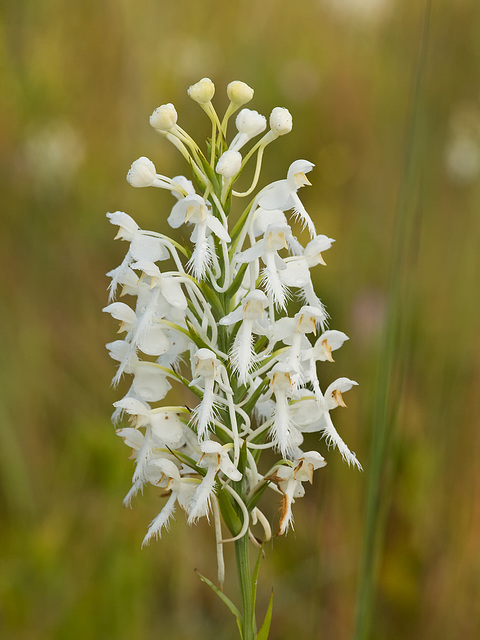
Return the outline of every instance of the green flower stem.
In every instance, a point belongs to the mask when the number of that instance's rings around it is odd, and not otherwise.
[[[235,547],[238,577],[242,600],[242,640],[255,640],[256,636],[256,626],[254,606],[254,597],[252,579],[250,569],[249,546],[250,545],[248,530],[245,535],[235,542]]]

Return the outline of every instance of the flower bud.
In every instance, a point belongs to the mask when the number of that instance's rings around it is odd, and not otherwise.
[[[193,85],[191,85],[187,91],[189,97],[199,104],[205,104],[211,101],[214,95],[215,91],[215,87],[213,82],[208,78],[204,78],[199,81]]]
[[[247,134],[249,138],[251,138],[259,134],[265,130],[266,126],[266,118],[262,115],[255,111],[247,109],[242,109],[237,116],[236,121],[236,126],[240,134]]]
[[[159,131],[169,131],[176,125],[178,116],[175,108],[173,104],[169,103],[156,108],[150,117],[150,125],[155,129]]]
[[[241,81],[234,81],[229,83],[227,87],[227,95],[231,102],[237,106],[241,106],[247,103],[252,100],[254,94],[254,90],[245,83]]]
[[[216,166],[216,172],[221,175],[225,178],[231,178],[237,174],[240,170],[242,161],[242,156],[238,151],[232,150],[226,150],[219,159]]]
[[[266,126],[266,121],[265,117],[256,111],[250,110],[245,108],[240,111],[236,119],[236,124],[238,132],[230,145],[230,150],[238,151],[240,149],[251,139],[265,130]]]
[[[155,166],[152,161],[145,157],[141,157],[132,163],[131,167],[127,174],[127,181],[134,187],[147,187],[152,185],[157,175]]]
[[[293,124],[292,117],[289,111],[285,108],[280,107],[276,107],[272,110],[269,121],[271,130],[276,136],[280,136],[288,133],[292,130]]]

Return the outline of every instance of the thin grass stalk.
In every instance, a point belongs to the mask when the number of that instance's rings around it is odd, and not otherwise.
[[[365,640],[369,635],[374,604],[375,586],[378,563],[383,545],[387,506],[386,501],[381,499],[381,490],[385,477],[388,473],[388,456],[392,435],[395,428],[395,415],[401,396],[401,384],[393,387],[392,379],[398,360],[402,369],[397,377],[401,380],[405,372],[405,357],[400,357],[400,344],[405,342],[405,324],[402,320],[406,302],[405,298],[406,280],[409,270],[406,261],[413,238],[416,214],[414,194],[418,185],[417,139],[423,82],[427,50],[431,9],[431,0],[426,0],[425,5],[418,53],[414,70],[403,167],[396,210],[392,254],[389,271],[387,308],[377,375],[369,470],[367,483],[366,510],[361,564],[357,596],[356,615],[353,640]]]

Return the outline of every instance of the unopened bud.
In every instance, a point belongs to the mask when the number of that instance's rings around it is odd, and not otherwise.
[[[213,82],[208,78],[204,78],[199,81],[193,85],[191,85],[187,91],[189,97],[199,104],[205,104],[211,101],[214,95],[215,91],[215,87]]]
[[[240,133],[247,134],[250,138],[255,136],[264,131],[266,127],[266,120],[264,116],[253,110],[246,109],[242,109],[237,116],[236,121],[236,126],[239,132]]]
[[[240,170],[242,161],[242,156],[238,151],[232,150],[228,150],[221,155],[216,166],[216,172],[226,178],[231,178],[237,174]]]
[[[230,149],[237,151],[241,148],[251,139],[265,130],[266,126],[266,120],[264,116],[255,111],[244,108],[238,114],[236,120],[236,125],[238,132],[230,145]]]
[[[272,131],[276,136],[284,135],[288,133],[292,130],[293,124],[292,117],[288,109],[280,107],[275,107],[272,111],[270,117],[269,123]]]
[[[229,83],[227,87],[227,95],[231,102],[238,106],[242,106],[252,100],[254,94],[254,90],[245,83],[241,81],[234,81]]]
[[[127,181],[134,187],[147,187],[152,185],[157,175],[155,166],[152,161],[145,157],[140,157],[132,163],[131,167],[127,174]]]
[[[175,108],[173,104],[169,103],[156,108],[150,117],[150,125],[155,129],[159,131],[169,131],[176,125],[178,116]]]

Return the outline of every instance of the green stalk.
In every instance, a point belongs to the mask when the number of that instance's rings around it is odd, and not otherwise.
[[[255,640],[256,636],[256,626],[254,606],[254,597],[251,573],[250,570],[249,545],[250,544],[248,531],[244,536],[235,542],[235,548],[238,578],[242,599],[242,640]]]
[[[415,71],[411,108],[408,124],[406,150],[399,197],[396,209],[396,220],[388,285],[389,296],[381,354],[377,373],[376,396],[377,400],[374,417],[367,492],[364,534],[357,600],[354,640],[365,640],[369,635],[374,603],[376,572],[383,541],[383,531],[385,523],[385,506],[381,500],[381,491],[385,476],[387,456],[394,425],[394,412],[391,408],[399,405],[401,388],[392,389],[392,379],[397,360],[401,362],[400,345],[402,341],[402,311],[406,305],[405,276],[407,276],[405,260],[414,231],[413,220],[415,213],[409,199],[416,186],[419,172],[414,161],[415,139],[418,123],[422,83],[428,40],[428,30],[431,7],[431,0],[426,0],[419,51]]]

